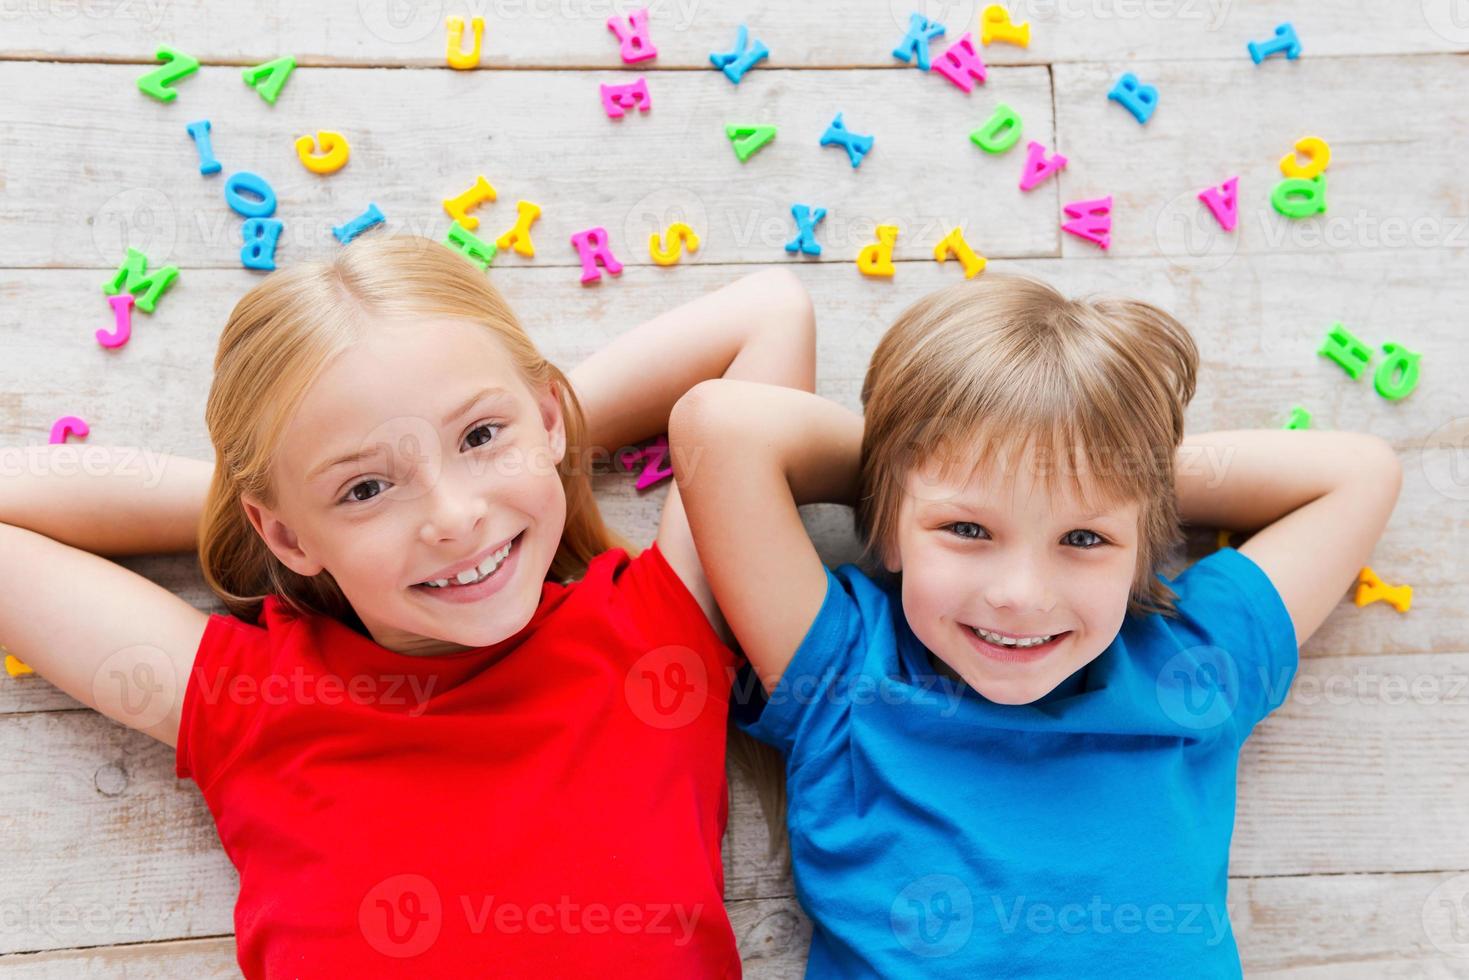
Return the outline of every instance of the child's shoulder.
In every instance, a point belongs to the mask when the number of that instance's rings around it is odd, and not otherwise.
[[[1177,594],[1173,614],[1128,615],[1120,635],[1131,668],[1156,687],[1158,704],[1172,715],[1171,707],[1212,703],[1216,723],[1230,716],[1243,734],[1282,702],[1299,662],[1293,623],[1283,600],[1263,570],[1247,556],[1227,546],[1197,561],[1171,579],[1160,576]],[[1191,727],[1199,727],[1190,714]]]

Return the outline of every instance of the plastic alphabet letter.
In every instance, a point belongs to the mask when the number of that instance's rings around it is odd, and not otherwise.
[[[1072,202],[1064,206],[1064,214],[1072,220],[1063,223],[1062,229],[1067,232],[1093,242],[1103,249],[1108,249],[1110,242],[1112,196],[1102,198]]]
[[[907,32],[892,53],[894,57],[906,63],[914,63],[919,70],[927,72],[930,68],[930,59],[929,44],[934,38],[941,36],[946,32],[943,23],[928,20],[923,14],[915,12],[910,14]]]
[[[651,100],[645,79],[639,78],[636,82],[622,85],[600,85],[601,98],[605,112],[611,119],[623,118],[626,109],[636,109],[644,113],[651,109]]]
[[[138,87],[143,93],[163,102],[172,102],[177,96],[177,92],[168,86],[197,71],[201,64],[197,59],[166,46],[161,46],[157,49],[155,57],[164,64],[136,80]]]
[[[971,92],[976,82],[983,84],[986,78],[986,67],[975,50],[971,35],[967,32],[943,52],[933,67],[934,71],[942,75],[963,91],[967,93]]]
[[[1286,155],[1280,160],[1280,169],[1284,177],[1309,180],[1321,173],[1327,168],[1331,158],[1331,150],[1327,142],[1315,136],[1307,136],[1297,141],[1294,145],[1293,152]],[[1305,158],[1307,162],[1303,164],[1299,162],[1298,155]]]
[[[1211,187],[1199,192],[1198,198],[1204,202],[1224,230],[1233,231],[1237,227],[1238,215],[1238,176],[1231,178],[1218,187]]]
[[[839,112],[820,139],[820,146],[841,145],[847,152],[852,168],[857,168],[865,156],[873,148],[874,137],[870,135],[858,135],[847,130],[843,121],[843,114]]]
[[[1378,601],[1385,601],[1400,613],[1406,613],[1411,609],[1412,587],[1408,585],[1387,586],[1371,567],[1364,567],[1360,570],[1358,582],[1354,597],[1354,603],[1359,607]]]
[[[1289,178],[1277,184],[1272,193],[1271,202],[1276,211],[1291,219],[1303,219],[1326,211],[1326,185],[1324,172],[1308,180],[1296,178]]]
[[[225,184],[225,196],[227,204],[244,218],[265,218],[273,215],[277,204],[276,195],[268,183],[262,178],[251,172],[242,171],[232,174]],[[259,200],[253,200],[245,195],[250,195]]]
[[[571,241],[580,256],[582,267],[581,281],[584,285],[601,279],[601,271],[596,267],[599,262],[613,275],[619,275],[623,267],[610,250],[607,233],[604,227],[595,227],[572,234]]]
[[[794,204],[791,211],[797,224],[797,236],[785,245],[785,251],[793,253],[799,252],[815,256],[821,255],[821,246],[815,239],[815,226],[826,216],[826,209],[818,207],[813,210],[804,204]]]
[[[284,85],[296,66],[296,62],[293,56],[284,56],[243,70],[243,81],[254,90],[270,105],[274,105]]]
[[[95,337],[103,347],[114,348],[127,344],[131,334],[131,313],[135,298],[128,292],[108,297],[114,316],[114,329],[110,332],[106,330],[96,330]]]
[[[1019,186],[1021,190],[1028,191],[1036,187],[1049,176],[1065,167],[1067,160],[1063,155],[1057,153],[1046,159],[1044,146],[1032,140],[1028,145],[1027,156]]]
[[[961,227],[955,227],[948,235],[937,244],[934,250],[934,258],[942,265],[950,256],[958,258],[963,267],[965,278],[971,278],[983,271],[987,263],[987,259],[977,254],[967,243],[963,237]]]
[[[1003,5],[992,4],[985,7],[981,15],[981,45],[987,45],[996,41],[1013,44],[1028,49],[1030,37],[1030,26],[1028,22],[1017,25],[1012,23],[1009,12]]]
[[[359,235],[376,225],[384,222],[385,217],[375,203],[370,203],[365,212],[343,225],[333,227],[332,232],[339,242],[344,245],[348,244]]]
[[[497,192],[484,176],[480,175],[471,187],[456,197],[443,201],[443,207],[453,221],[457,222],[467,230],[473,231],[478,228],[479,218],[466,213],[484,202],[497,200]]]
[[[457,220],[452,223],[444,241],[445,245],[461,253],[480,269],[485,270],[493,260],[498,250],[497,245],[483,240],[466,229]]]
[[[1311,420],[1311,415],[1307,410],[1300,406],[1294,406],[1289,419],[1283,428],[1287,430],[1305,430],[1310,428]]]
[[[1107,98],[1120,104],[1129,111],[1140,124],[1146,124],[1156,109],[1158,101],[1158,90],[1154,86],[1142,84],[1135,75],[1129,72],[1122,75],[1108,94]]]
[[[477,68],[480,58],[484,27],[483,17],[473,16],[470,23],[473,39],[473,45],[470,51],[463,51],[463,40],[465,21],[461,16],[451,16],[446,18],[447,36],[447,65],[456,70],[465,70]]]
[[[110,296],[123,292],[134,295],[136,307],[146,313],[152,313],[159,298],[172,284],[179,275],[179,269],[175,266],[166,266],[150,274],[145,275],[148,261],[144,253],[129,246],[125,259],[112,279],[103,285],[104,294]]]
[[[677,263],[682,256],[684,246],[690,253],[698,251],[700,241],[696,233],[686,223],[674,222],[667,230],[667,247],[661,242],[659,234],[655,232],[650,235],[650,254],[655,263],[661,266],[669,266]]]
[[[68,437],[73,435],[79,438],[86,438],[89,434],[89,427],[85,421],[75,416],[63,416],[54,423],[49,436],[49,444],[60,444],[65,443]]]
[[[294,146],[301,163],[310,171],[318,174],[331,174],[341,169],[348,161],[350,153],[350,146],[347,140],[339,133],[332,131],[318,131],[314,141],[310,135],[299,136],[295,141]]]
[[[254,270],[271,271],[275,269],[274,252],[284,224],[279,220],[267,218],[252,218],[243,222],[241,229],[245,244],[241,252],[242,265]]]
[[[862,248],[856,261],[859,269],[865,275],[871,276],[890,277],[894,275],[895,267],[892,261],[892,256],[899,229],[897,225],[879,225],[876,229],[877,242],[867,245]]]
[[[1002,153],[1014,146],[1021,136],[1021,120],[1015,110],[1006,104],[999,103],[989,119],[979,128],[970,133],[970,138],[975,144],[988,153],[995,154]]]
[[[1252,60],[1257,66],[1266,58],[1278,53],[1284,52],[1288,60],[1294,60],[1299,57],[1301,50],[1300,42],[1291,23],[1285,22],[1277,26],[1274,31],[1275,37],[1265,42],[1249,42],[1247,47]]]
[[[675,474],[671,464],[668,439],[666,435],[660,435],[648,445],[640,448],[626,450],[619,454],[619,460],[624,469],[632,470],[639,461],[646,461],[635,485],[637,490],[644,490]]]
[[[517,202],[517,220],[515,225],[496,240],[497,247],[502,250],[510,249],[523,256],[534,257],[535,253],[534,245],[530,233],[530,226],[541,214],[541,206],[529,201],[522,200]]]
[[[748,43],[748,30],[746,25],[742,24],[738,27],[735,47],[732,51],[711,53],[710,60],[713,65],[721,70],[732,83],[738,84],[749,69],[769,55],[769,49],[765,44],[757,39],[751,48]]]
[[[1347,331],[1341,322],[1334,322],[1331,327],[1322,348],[1318,349],[1318,354],[1329,358],[1342,367],[1353,380],[1359,379],[1366,366],[1371,362],[1372,350],[1360,340]]]
[[[608,19],[607,26],[617,37],[620,43],[620,54],[624,63],[636,63],[656,57],[657,51],[649,38],[649,8],[641,8],[631,12],[625,23],[615,16]]]
[[[761,125],[743,126],[728,124],[725,128],[726,135],[731,141],[738,160],[743,163],[752,155],[776,137],[777,129],[772,125]]]
[[[211,122],[207,119],[193,121],[187,125],[186,130],[195,143],[200,160],[199,172],[202,176],[220,172],[221,164],[214,156],[212,149],[211,136]]]
[[[1374,387],[1379,395],[1390,400],[1397,400],[1407,396],[1414,390],[1418,381],[1418,365],[1421,355],[1395,343],[1385,343],[1382,348],[1389,357],[1377,369],[1374,376]]]

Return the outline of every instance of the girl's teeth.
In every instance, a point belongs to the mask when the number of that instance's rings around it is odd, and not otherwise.
[[[452,578],[448,578],[430,581],[424,584],[432,588],[440,588],[447,587],[451,581],[462,586],[476,583],[485,579],[495,572],[509,555],[513,546],[513,541],[490,555],[479,567],[465,570]]]

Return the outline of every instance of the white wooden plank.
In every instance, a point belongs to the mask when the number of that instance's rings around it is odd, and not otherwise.
[[[696,229],[702,245],[685,263],[782,261],[796,229],[790,207],[799,202],[829,210],[818,230],[823,262],[853,260],[881,222],[899,225],[898,257],[925,258],[952,227],[965,227],[973,245],[990,256],[1051,256],[1059,248],[1054,186],[1020,194],[1018,150],[993,160],[968,139],[1001,97],[1021,114],[1027,134],[1052,140],[1050,75],[1041,67],[995,69],[989,86],[968,96],[939,78],[910,73],[770,71],[753,73],[736,89],[717,73],[661,72],[649,74],[652,110],[615,120],[606,117],[597,86],[628,80],[618,73],[405,71],[384,69],[298,69],[274,108],[241,84],[237,69],[206,68],[180,84],[177,100],[163,105],[138,93],[132,67],[0,62],[0,90],[31,93],[0,118],[0,145],[6,146],[5,193],[0,199],[0,266],[116,268],[129,244],[144,250],[154,264],[240,268],[241,220],[224,202],[224,183],[236,171],[256,172],[272,185],[284,227],[277,251],[279,265],[340,248],[331,231],[376,203],[387,218],[387,232],[443,237],[450,224],[441,202],[465,191],[484,173],[500,196],[475,212],[491,240],[515,224],[517,199],[533,200],[545,209],[532,230],[537,257],[502,256],[497,266],[581,266],[569,235],[592,226],[604,226],[620,262],[650,266],[649,235],[681,219]],[[352,147],[352,160],[334,176],[310,174],[295,156],[294,139],[323,129],[343,132]],[[840,148],[818,141],[839,111],[852,132],[874,135],[877,143],[857,170]],[[779,136],[742,165],[725,135],[726,123],[776,124]],[[185,125],[210,118],[213,148],[224,170],[204,178]],[[866,96],[879,83],[883,98]]]
[[[1246,976],[1271,980],[1376,980],[1387,977],[1447,980],[1469,974],[1469,962],[1434,944],[1436,940],[1457,951],[1444,919],[1423,914],[1425,909],[1442,914],[1434,899],[1452,900],[1463,885],[1462,875],[1442,873],[1417,875],[1325,876],[1232,879],[1228,901]],[[71,980],[75,977],[168,978],[180,976],[225,978],[238,976],[232,937],[0,956],[0,975],[9,980]],[[802,976],[811,926],[793,897],[728,901],[727,908],[738,937],[746,975],[751,980],[798,980]]]
[[[686,0],[461,0],[405,4],[387,0],[338,0],[302,5],[276,0],[246,5],[219,5],[200,0],[35,0],[6,7],[3,58],[148,61],[158,43],[169,43],[210,63],[245,64],[291,52],[304,64],[444,66],[446,15],[481,16],[487,21],[481,64],[496,67],[619,67],[617,44],[605,25],[609,16],[648,6],[659,67],[709,68],[708,53],[729,47],[741,22],[770,47],[770,67],[885,67],[897,64],[890,53],[904,33],[910,11],[922,10],[948,27],[937,48],[968,30],[978,36],[978,15],[988,0],[940,3],[917,0],[845,0],[841,3],[784,4],[773,0],[730,0],[716,4]],[[1275,25],[1288,20],[1296,26],[1306,59],[1359,54],[1443,52],[1469,50],[1469,20],[1448,0],[1431,0],[1388,8],[1363,0],[1338,0],[1330,5],[1294,0],[1010,0],[1013,19],[1033,25],[1029,49],[997,44],[984,51],[985,60],[996,63],[1073,61],[1115,57],[1141,62],[1173,57],[1248,61],[1247,41],[1268,39]]]
[[[1459,173],[1469,112],[1461,93],[1469,83],[1469,66],[1461,57],[1410,57],[1306,59],[1268,71],[1228,62],[1169,61],[1151,64],[1139,77],[1159,89],[1158,108],[1144,126],[1106,95],[1129,63],[1117,61],[1055,66],[1058,142],[1069,163],[1059,176],[1062,202],[1113,196],[1111,246],[1105,254],[1088,241],[1064,234],[1064,256],[1092,258],[1163,254],[1198,259],[1210,268],[1226,263],[1234,254],[1313,254],[1327,260],[1354,249],[1394,256],[1408,250],[1450,250],[1461,256],[1469,245],[1469,221]],[[1326,176],[1327,213],[1295,221],[1277,214],[1270,193],[1283,178],[1278,161],[1304,136],[1322,137],[1333,150]],[[1196,194],[1233,176],[1239,176],[1239,224],[1236,233],[1224,233]],[[1377,110],[1384,92],[1393,92],[1395,109]]]
[[[241,976],[236,960],[233,935],[219,938],[159,942],[120,946],[107,946],[76,950],[62,950],[0,956],[0,975],[9,980],[72,980],[79,977],[103,977],[118,980],[170,980],[181,976],[202,980],[227,980]]]
[[[1469,878],[1458,872],[1421,874],[1343,875],[1231,879],[1228,902],[1246,976],[1282,980],[1379,980],[1386,978],[1414,978],[1436,980],[1469,976],[1469,952],[1461,931],[1457,940],[1444,901],[1461,901],[1469,888]]]

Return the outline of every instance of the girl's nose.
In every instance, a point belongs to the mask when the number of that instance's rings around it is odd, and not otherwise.
[[[483,495],[442,476],[425,495],[426,513],[420,532],[421,539],[428,545],[474,537],[488,511]]]

